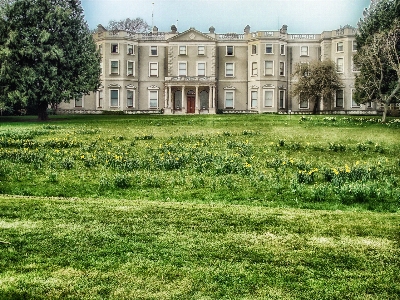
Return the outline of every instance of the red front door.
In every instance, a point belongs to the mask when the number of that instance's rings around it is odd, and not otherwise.
[[[195,113],[195,96],[187,96],[187,113]]]

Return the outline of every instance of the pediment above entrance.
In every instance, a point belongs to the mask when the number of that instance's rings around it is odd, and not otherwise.
[[[214,42],[218,41],[216,39],[205,34],[193,28],[190,28],[190,29],[179,34],[169,39],[168,38],[168,42],[208,42],[212,41]]]

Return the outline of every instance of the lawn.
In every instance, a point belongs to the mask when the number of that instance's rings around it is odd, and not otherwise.
[[[132,200],[110,199],[64,199],[0,197],[0,299],[330,299],[400,299],[399,213],[395,213],[290,209],[240,205],[204,204]]]
[[[184,116],[102,116],[52,116],[51,121],[41,124],[30,117],[0,118],[0,243],[0,299],[400,299],[400,195],[399,118],[382,125],[377,117],[244,115]]]

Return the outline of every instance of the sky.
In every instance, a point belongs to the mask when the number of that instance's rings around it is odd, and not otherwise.
[[[288,32],[293,34],[300,33],[312,33],[317,34],[323,31],[337,30],[340,26],[349,25],[356,26],[358,21],[362,16],[363,9],[369,6],[371,0],[82,0],[85,17],[91,29],[95,29],[98,24],[107,25],[110,20],[118,20],[128,18],[133,19],[139,17],[143,19],[151,26],[157,26],[160,31],[170,31],[171,25],[176,25],[179,33],[193,27],[202,32],[207,32],[212,25],[217,33],[225,33],[229,32],[242,33],[247,24],[251,27],[251,31],[266,30],[279,30],[283,24],[288,25]]]

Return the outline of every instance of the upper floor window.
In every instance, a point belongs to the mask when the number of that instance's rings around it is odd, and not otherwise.
[[[178,76],[187,76],[187,62],[179,62],[178,65],[179,70],[178,72]]]
[[[352,71],[355,72],[359,72],[360,70],[354,61],[354,56],[350,59],[352,59],[351,63],[352,61]]]
[[[104,53],[103,52],[103,46],[102,45],[98,45],[98,49],[100,54]]]
[[[201,45],[199,46],[198,47],[198,55],[205,55],[205,46]]]
[[[119,53],[119,47],[118,43],[112,43],[111,46],[111,53]]]
[[[336,47],[336,52],[343,52],[344,50],[343,42],[337,42]]]
[[[279,67],[279,75],[281,76],[285,76],[285,62],[280,62]]]
[[[110,74],[117,75],[119,74],[119,61],[117,60],[111,60],[110,63]]]
[[[337,58],[336,65],[337,69],[337,73],[343,73],[344,71],[344,58]]]
[[[134,62],[132,61],[127,61],[127,76],[134,76]]]
[[[273,45],[271,44],[266,44],[265,49],[265,53],[268,54],[273,54]]]
[[[251,75],[253,76],[257,76],[258,74],[258,69],[257,62],[252,62],[252,68]]]
[[[204,62],[198,62],[197,65],[197,76],[206,76],[206,63]]]
[[[234,54],[234,46],[226,46],[226,55],[229,56],[233,56]]]
[[[158,46],[151,46],[150,49],[150,56],[158,56]]]
[[[301,56],[309,56],[309,47],[307,46],[301,46],[300,53]]]
[[[187,47],[185,46],[179,46],[179,55],[186,55],[187,53]]]
[[[274,62],[272,61],[265,61],[265,75],[274,75],[274,71],[273,70],[274,66]]]
[[[225,66],[225,76],[228,77],[233,77],[234,75],[234,63],[226,63]]]
[[[127,47],[127,54],[129,55],[133,55],[134,53],[134,45],[130,44],[128,44]]]
[[[257,45],[252,45],[251,47],[252,51],[251,49],[252,52],[250,52],[254,55],[258,54],[257,53]]]
[[[158,63],[156,62],[150,62],[149,65],[149,77],[158,77]]]
[[[280,47],[280,55],[285,55],[286,49],[285,45],[283,44],[281,44]]]

